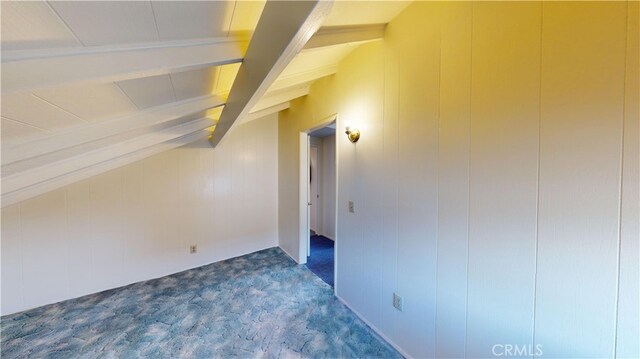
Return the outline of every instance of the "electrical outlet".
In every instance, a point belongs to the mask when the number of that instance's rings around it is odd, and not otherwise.
[[[349,208],[349,212],[351,213],[355,213],[354,206],[354,201],[350,201],[348,202]]]
[[[393,307],[400,311],[404,310],[403,309],[403,302],[402,297],[395,293],[393,293]]]
[[[190,245],[190,254],[195,254],[197,251],[197,245]]]

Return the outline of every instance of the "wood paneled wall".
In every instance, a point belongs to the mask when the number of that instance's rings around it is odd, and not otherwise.
[[[536,354],[537,344],[545,357],[638,357],[638,185],[638,97],[638,2],[468,2],[440,3],[415,2],[388,25],[384,42],[365,44],[343,60],[335,77],[315,83],[306,99],[296,101],[280,118],[280,157],[290,141],[296,141],[296,125],[338,113],[338,134],[346,121],[361,128],[362,138],[355,145],[338,135],[338,176],[337,295],[407,356],[425,358],[491,357],[504,353],[505,345],[524,347],[525,355]],[[283,210],[284,189],[281,185],[280,224],[297,223],[297,215],[290,218]],[[404,297],[404,312],[392,308],[393,291]],[[294,170],[280,173],[280,183],[296,180]],[[296,245],[297,238],[280,234],[281,246]],[[347,201],[355,200],[357,212],[348,214]]]
[[[215,150],[205,141],[172,150],[2,209],[2,315],[169,274],[277,245],[277,116],[241,125]],[[188,253],[191,243],[199,246],[196,254]]]

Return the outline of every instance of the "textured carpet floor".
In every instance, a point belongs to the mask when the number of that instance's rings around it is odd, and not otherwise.
[[[311,256],[307,257],[307,267],[329,285],[333,287],[334,285],[334,241],[320,235],[312,235],[310,238],[311,248],[310,252]]]
[[[277,247],[172,275],[7,316],[0,318],[1,336],[1,353],[3,358],[39,358],[43,357],[78,358],[137,358],[141,357],[162,358],[261,358],[299,357],[312,358],[341,358],[364,357],[397,358],[401,356],[377,336],[346,307],[336,299],[331,288],[303,266],[297,265]]]

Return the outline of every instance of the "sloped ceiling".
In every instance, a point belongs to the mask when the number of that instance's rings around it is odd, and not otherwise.
[[[102,1],[98,2],[52,1],[1,1],[2,90],[0,107],[2,156],[2,206],[16,202],[128,162],[208,136],[219,117],[265,5],[265,1]],[[287,108],[289,100],[305,95],[313,81],[336,72],[338,63],[362,42],[382,38],[385,24],[406,7],[407,2],[390,1],[382,2],[337,1],[323,26],[271,85],[262,98],[238,124]],[[64,181],[50,182],[69,173],[75,174]]]

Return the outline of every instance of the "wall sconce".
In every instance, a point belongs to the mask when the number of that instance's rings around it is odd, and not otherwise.
[[[348,138],[352,143],[356,143],[359,139],[360,137],[360,132],[358,129],[350,127],[351,126],[346,126],[346,129],[345,134],[346,132]]]

